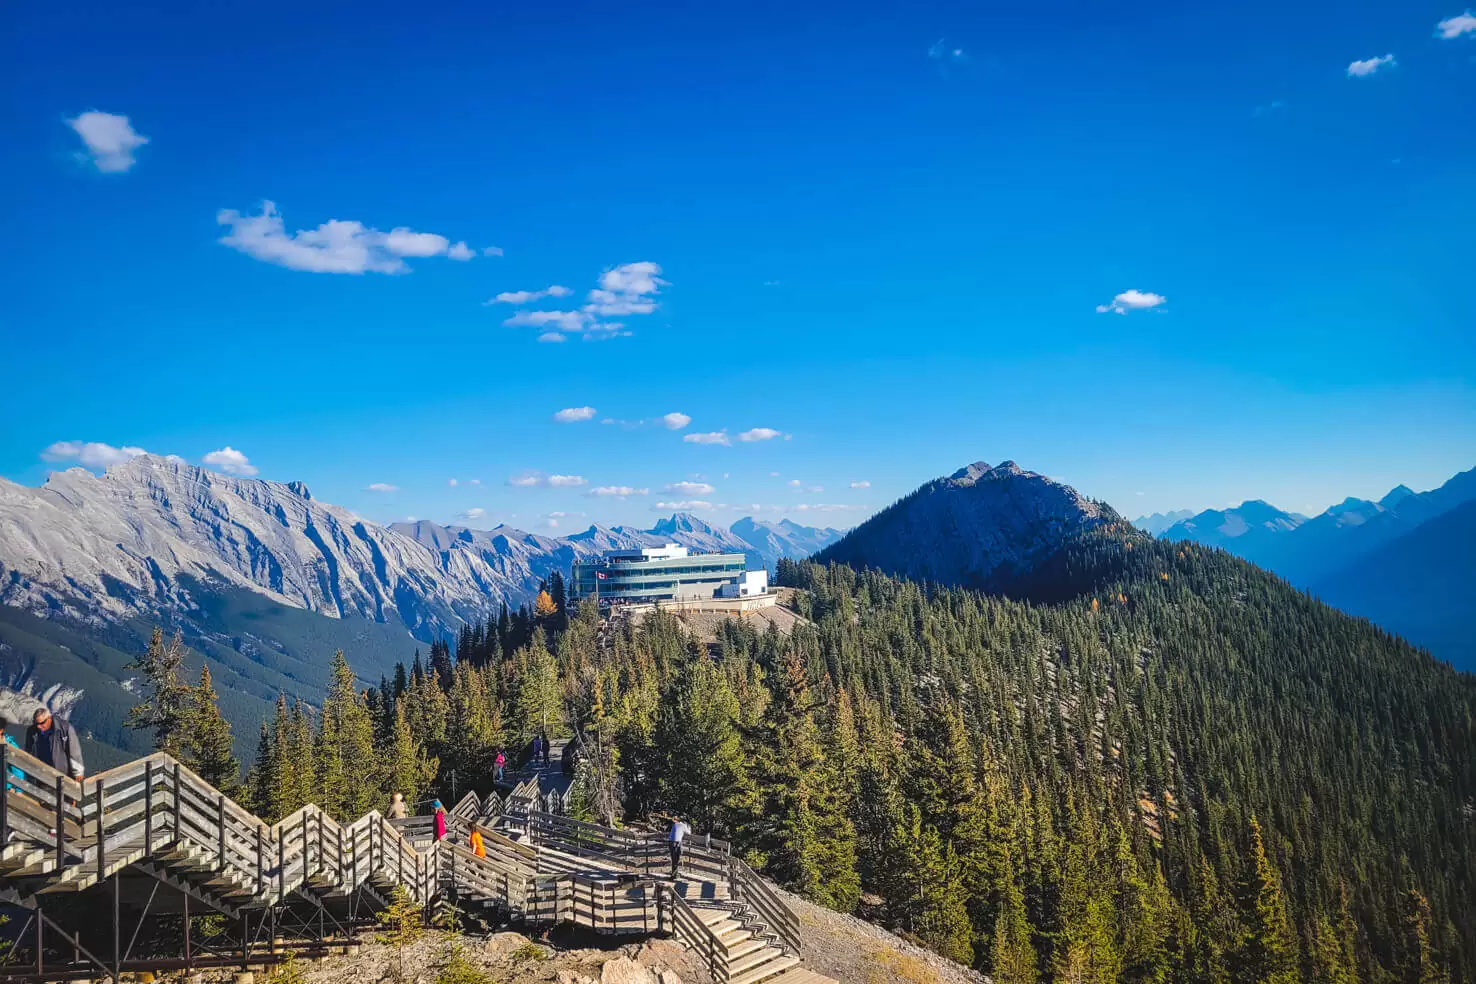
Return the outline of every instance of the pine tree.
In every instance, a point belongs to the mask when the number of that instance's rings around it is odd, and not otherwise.
[[[557,662],[547,648],[543,631],[534,632],[529,648],[519,651],[514,690],[513,723],[520,741],[527,742],[536,734],[545,733],[552,737],[563,731],[563,687],[559,678]]]
[[[396,980],[405,981],[405,952],[422,938],[425,932],[422,906],[411,898],[402,886],[396,885],[391,892],[388,906],[379,913],[379,923],[382,929],[377,941],[392,948],[396,958],[395,969]]]
[[[185,653],[181,635],[178,631],[166,647],[163,641],[161,628],[155,627],[145,654],[127,664],[127,668],[142,671],[145,699],[130,709],[126,724],[129,728],[153,731],[155,750],[177,757],[181,754],[190,698],[190,687],[180,679]]]
[[[183,721],[182,760],[204,780],[229,797],[236,796],[240,785],[240,763],[233,753],[233,738],[231,726],[221,714],[208,664],[202,664],[199,684],[188,691]]]
[[[973,933],[967,910],[961,867],[951,845],[946,845],[936,829],[923,825],[920,812],[914,803],[905,807],[904,818],[893,833],[892,844],[894,863],[884,890],[891,917],[930,948],[943,955],[964,964],[970,964],[974,958]]]
[[[1296,947],[1285,905],[1279,875],[1266,853],[1258,820],[1253,816],[1249,823],[1249,856],[1245,864],[1237,899],[1243,930],[1231,962],[1234,980],[1248,984],[1294,984],[1298,981]]]
[[[260,726],[255,760],[248,773],[247,786],[249,793],[249,801],[251,810],[270,824],[282,819],[275,814],[273,799],[280,781],[280,761],[273,744],[271,732],[264,720]]]
[[[1428,899],[1417,890],[1411,889],[1405,895],[1405,910],[1399,972],[1399,984],[1448,984],[1449,976],[1437,962],[1430,938],[1431,911]]]
[[[396,702],[396,716],[388,745],[378,752],[377,757],[384,765],[383,790],[386,799],[395,792],[402,793],[408,805],[417,803],[435,780],[439,764],[437,760],[427,755],[423,746],[414,740],[405,711],[405,697]]]
[[[379,791],[373,783],[365,781],[365,777],[373,774],[376,762],[373,739],[373,723],[351,668],[341,650],[335,653],[331,663],[328,693],[321,712],[315,754],[320,796],[317,804],[341,822],[350,822],[371,809],[379,798]]]
[[[655,733],[655,745],[663,754],[658,773],[659,802],[663,809],[688,820],[695,828],[730,838],[751,815],[755,805],[755,790],[746,765],[746,756],[734,722],[738,703],[723,678],[704,654],[686,662],[682,674],[661,701]]]
[[[991,975],[995,984],[1034,984],[1038,979],[1037,955],[1032,942],[1033,929],[1027,916],[1023,894],[1012,870],[1005,882],[1003,895],[994,926],[990,956]]]

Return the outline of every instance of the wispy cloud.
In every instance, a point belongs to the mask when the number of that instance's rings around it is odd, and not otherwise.
[[[528,488],[535,487],[569,488],[582,486],[588,484],[587,480],[581,476],[573,475],[546,474],[540,471],[525,471],[511,477],[506,481],[509,486]]]
[[[865,489],[870,488],[871,484],[868,480],[860,480],[856,481],[852,481],[848,486],[853,489]]]
[[[147,453],[143,448],[131,446],[117,447],[101,442],[59,441],[52,444],[40,453],[44,460],[55,462],[74,460],[88,469],[99,469],[122,463]]]
[[[283,219],[272,201],[264,201],[258,215],[244,215],[233,209],[222,209],[217,216],[218,224],[228,227],[230,231],[218,241],[258,260],[300,271],[349,274],[379,273],[400,274],[410,270],[404,259],[455,255],[459,259],[469,258],[470,249],[463,242],[452,243],[447,237],[400,227],[384,232],[352,220],[330,220],[313,229],[287,233]]]
[[[577,310],[521,311],[504,320],[504,325],[540,327],[546,329],[538,340],[545,342],[563,341],[569,334],[580,334],[586,339],[604,339],[630,334],[624,322],[607,320],[611,318],[651,314],[658,306],[657,295],[668,282],[660,278],[661,266],[651,261],[639,261],[611,267],[601,274],[597,286],[589,291],[584,305]],[[508,303],[521,303],[549,296],[561,297],[573,292],[563,287],[556,294],[552,287],[543,292],[515,292],[508,295]]]
[[[481,507],[472,507],[464,511],[456,514],[456,518],[463,521],[470,521],[479,519],[486,515],[486,510]]]
[[[677,495],[692,496],[708,495],[715,491],[715,487],[705,482],[682,481],[671,483],[664,486],[664,491]]]
[[[149,142],[149,138],[137,133],[133,128],[128,117],[94,110],[65,121],[82,140],[86,149],[78,154],[79,158],[90,161],[98,171],[106,173],[126,173],[136,162],[133,151]]]
[[[554,421],[560,423],[570,423],[587,421],[593,419],[596,414],[595,408],[589,406],[563,408],[552,415]]]
[[[457,487],[459,483],[458,479],[453,477],[453,478],[448,479],[447,484],[450,487]]]
[[[743,442],[757,442],[770,440],[783,437],[787,439],[788,435],[775,429],[766,427],[757,427],[740,433],[737,438]]]
[[[366,487],[366,491],[384,493],[392,493],[400,491],[399,487],[389,483],[378,482],[370,484]]]
[[[680,412],[671,412],[662,416],[658,419],[661,424],[668,429],[673,430],[679,430],[684,428],[690,424],[692,418],[688,415]]]
[[[1347,76],[1351,78],[1358,77],[1364,77],[1372,75],[1385,66],[1392,67],[1397,64],[1393,54],[1387,54],[1380,56],[1351,62],[1347,68]]]
[[[1476,17],[1469,9],[1460,14],[1444,19],[1437,24],[1436,32],[1438,37],[1449,40],[1467,34],[1476,34]]]
[[[725,430],[712,432],[689,433],[683,436],[683,441],[688,443],[730,446],[731,442]]]
[[[229,474],[240,476],[254,476],[258,474],[258,469],[252,464],[244,453],[229,446],[226,446],[203,456],[201,460],[203,464],[214,467]]]
[[[1163,295],[1132,289],[1116,294],[1111,303],[1098,305],[1095,310],[1099,313],[1114,313],[1124,316],[1130,312],[1154,308],[1165,303],[1167,299]]]
[[[649,494],[649,488],[639,488],[628,486],[600,486],[592,489],[584,494],[589,497],[596,498],[609,497],[622,499],[632,496],[643,496]]]
[[[966,63],[968,58],[964,50],[960,47],[950,44],[946,38],[940,38],[928,48],[928,57],[941,65],[954,65]]]
[[[656,502],[650,508],[654,511],[662,512],[669,511],[688,511],[696,509],[713,509],[713,503],[705,500],[684,500],[682,501]]]
[[[570,288],[555,284],[543,289],[531,291],[525,290],[499,293],[486,304],[502,303],[517,305],[523,304],[549,297],[561,298],[570,295],[574,292]]]

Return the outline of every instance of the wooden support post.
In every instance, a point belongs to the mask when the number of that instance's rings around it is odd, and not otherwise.
[[[218,857],[217,870],[223,872],[226,867],[226,834],[225,811],[225,797],[221,794],[217,794],[217,807],[218,815],[217,819],[218,835]]]
[[[181,766],[176,762],[173,769],[173,836],[176,841],[182,840],[181,812],[182,808],[181,779]]]
[[[262,827],[258,825],[255,832],[256,836],[255,852],[256,858],[256,893],[259,897],[264,891],[264,840]]]
[[[42,906],[37,905],[35,919],[36,934],[35,941],[36,963],[36,972],[38,977],[44,976],[44,943],[43,931],[44,923]]]
[[[65,861],[64,838],[65,819],[64,798],[64,779],[61,775],[56,778],[55,797],[55,834],[56,838],[55,853],[55,862],[58,869],[63,868]]]
[[[105,838],[104,818],[105,806],[105,793],[102,780],[98,778],[95,782],[96,818],[96,839],[97,861],[96,870],[99,881],[106,879]]]
[[[184,892],[183,897],[183,923],[184,957],[186,969],[191,968],[193,958],[191,944],[190,901],[189,892]],[[179,774],[176,767],[176,776]]]
[[[145,856],[152,855],[153,826],[152,769],[152,760],[145,760],[145,776],[144,797],[145,810],[144,815],[144,830]]]

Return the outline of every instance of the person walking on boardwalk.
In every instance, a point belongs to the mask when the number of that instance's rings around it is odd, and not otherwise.
[[[541,758],[541,743],[542,741],[541,734],[535,734],[532,740],[530,763],[536,768]]]
[[[668,840],[672,867],[671,872],[671,878],[674,882],[678,878],[679,868],[683,851],[684,838],[691,834],[691,827],[680,819],[673,817],[668,833]]]
[[[391,798],[391,802],[388,813],[388,819],[405,819],[407,816],[407,807],[403,793],[398,792],[394,792]]]
[[[499,747],[494,761],[495,769],[495,782],[502,783],[504,779],[504,773],[506,762],[506,757],[503,750]]]
[[[474,825],[469,836],[469,845],[473,853],[480,858],[486,858],[486,853],[483,838],[479,830]]]
[[[550,743],[546,733],[540,734],[541,761],[544,766],[550,765],[550,753],[551,755]]]
[[[447,831],[447,819],[445,810],[441,801],[438,799],[432,803],[434,813],[435,835],[436,841],[441,841],[446,837]]]
[[[85,777],[80,742],[69,722],[63,719],[55,718],[47,708],[41,706],[33,715],[33,725],[28,728],[25,737],[25,751],[43,762],[79,781]]]

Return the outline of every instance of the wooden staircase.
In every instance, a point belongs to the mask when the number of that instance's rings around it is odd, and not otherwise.
[[[0,902],[34,911],[34,965],[21,970],[0,960],[0,981],[112,976],[152,966],[123,952],[118,930],[120,885],[124,879],[153,879],[147,909],[162,885],[181,899],[187,924],[191,908],[241,921],[241,965],[285,958],[277,915],[305,907],[348,932],[388,905],[396,888],[428,909],[438,901],[494,910],[537,926],[570,922],[614,934],[667,934],[697,952],[721,984],[838,984],[802,968],[798,921],[774,892],[721,842],[706,837],[688,843],[678,880],[669,879],[669,861],[662,838],[588,824],[541,811],[536,784],[520,786],[508,798],[467,796],[450,812],[447,839],[436,843],[423,818],[392,822],[374,811],[344,826],[311,804],[269,826],[164,754],[151,755],[78,783],[29,756],[0,743],[0,773],[8,780],[0,805]],[[112,961],[82,946],[86,926],[66,932],[42,911],[62,896],[103,897],[111,886],[114,901]],[[71,949],[76,960],[59,971],[47,968],[46,955]],[[260,932],[270,921],[265,953],[252,951],[252,919]],[[485,857],[464,846],[473,827],[482,834]],[[53,926],[66,946],[45,946],[44,926]]]

